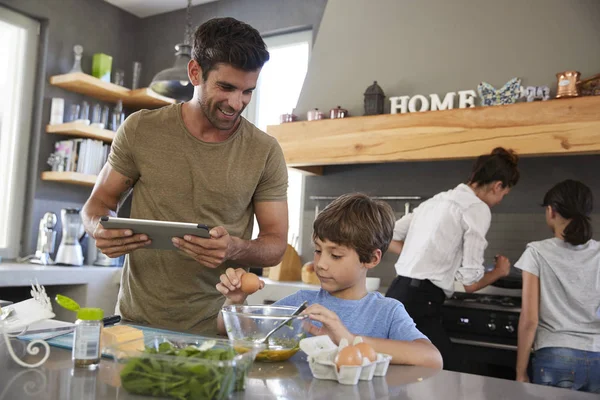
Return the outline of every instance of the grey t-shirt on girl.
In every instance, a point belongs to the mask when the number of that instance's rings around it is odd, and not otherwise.
[[[600,319],[596,314],[600,306],[600,243],[592,239],[583,245],[573,246],[556,237],[546,240],[529,243],[524,253],[514,266],[539,277],[540,281],[540,295],[539,322],[534,345],[534,350],[546,347],[563,347],[589,351],[600,352]]]

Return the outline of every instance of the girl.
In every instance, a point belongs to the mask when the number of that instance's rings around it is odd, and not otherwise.
[[[443,355],[445,369],[457,369],[456,358],[452,356],[450,340],[442,326],[441,307],[447,297],[453,296],[455,279],[461,282],[467,292],[474,292],[508,275],[511,266],[507,258],[498,255],[494,270],[484,274],[483,257],[487,242],[485,238],[491,222],[490,208],[500,203],[505,195],[515,186],[519,179],[518,158],[514,152],[497,147],[489,154],[478,157],[467,183],[459,185],[453,189],[439,194],[424,202],[411,213],[396,222],[390,251],[401,254],[395,266],[398,275],[392,283],[386,295],[401,301],[421,332],[427,336]]]
[[[532,360],[533,383],[600,393],[600,314],[600,253],[600,243],[591,239],[592,233],[589,216],[594,205],[591,190],[579,181],[567,180],[557,184],[545,195],[543,203],[547,223],[554,234],[553,238],[530,243],[516,265],[523,273],[522,311],[520,316],[518,335],[518,353],[516,371],[518,381],[529,382],[527,371],[532,345],[535,351]]]

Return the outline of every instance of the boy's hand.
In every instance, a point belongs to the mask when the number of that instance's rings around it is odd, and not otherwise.
[[[241,291],[241,276],[248,272],[241,268],[236,269],[228,268],[220,277],[221,282],[216,285],[216,289],[228,299],[230,304],[242,304],[246,299],[248,295]],[[261,279],[259,290],[264,288],[264,283]]]
[[[346,338],[351,345],[355,337],[353,336],[343,324],[336,313],[318,304],[313,304],[306,309],[302,314],[307,314],[309,319],[323,323],[320,328],[311,323],[304,324],[306,331],[315,336],[322,335],[328,335],[336,345],[340,343],[341,339]]]

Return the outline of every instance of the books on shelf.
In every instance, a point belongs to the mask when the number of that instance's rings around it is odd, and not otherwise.
[[[52,164],[52,171],[59,172],[76,172],[84,174],[95,175],[99,174],[107,159],[110,151],[110,145],[104,143],[103,141],[90,139],[74,139],[55,142],[55,151],[53,155],[56,161]]]

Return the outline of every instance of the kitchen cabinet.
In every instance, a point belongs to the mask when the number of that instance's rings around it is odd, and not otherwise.
[[[322,175],[323,167],[328,165],[466,159],[490,152],[495,146],[511,147],[521,156],[596,154],[600,152],[600,96],[591,96],[566,99],[521,103],[511,105],[398,114],[391,114],[311,121],[300,121],[267,127],[267,132],[278,140],[282,148],[288,166],[313,174]]]

